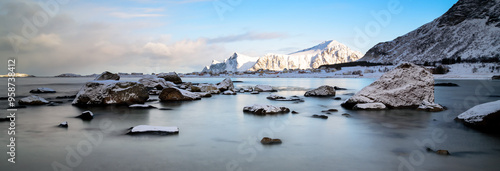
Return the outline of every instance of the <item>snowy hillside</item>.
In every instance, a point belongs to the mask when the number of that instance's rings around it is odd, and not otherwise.
[[[261,69],[277,70],[290,69],[302,69],[317,68],[322,65],[328,64],[332,64],[350,62],[358,60],[362,55],[360,52],[354,51],[350,49],[346,46],[334,40],[330,40],[322,43],[313,47],[289,54],[290,55],[274,54],[269,54],[264,56],[259,59],[256,63],[250,70],[255,71]]]
[[[258,57],[251,57],[237,53],[235,53],[229,58],[224,60],[224,62],[220,62],[215,60],[213,60],[211,65],[210,66],[206,66],[202,71],[203,72],[211,72],[218,73],[226,71],[231,72],[241,71],[245,71],[249,69],[255,64],[258,59]]]
[[[500,4],[498,0],[459,0],[456,4],[449,9],[445,14],[431,22],[407,34],[397,38],[392,41],[380,43],[376,45],[367,52],[361,61],[380,62],[385,63],[406,61],[419,63],[437,61],[446,58],[456,58],[461,57],[462,60],[483,57],[500,57]]]

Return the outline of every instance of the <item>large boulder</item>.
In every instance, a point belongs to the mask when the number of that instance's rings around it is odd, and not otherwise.
[[[96,81],[101,80],[119,80],[120,78],[121,77],[117,74],[112,73],[107,71],[104,72],[96,77],[94,80]]]
[[[269,85],[256,85],[253,89],[254,91],[263,92],[275,92],[278,91],[274,89]]]
[[[150,88],[156,88],[157,90],[161,90],[165,88],[171,88],[177,86],[173,83],[165,80],[165,79],[157,77],[158,76],[146,76],[140,79],[139,78],[139,82],[143,84],[145,87]]]
[[[488,132],[500,133],[500,100],[486,103],[475,106],[468,110],[460,114],[456,119],[463,122],[466,125],[483,131]]]
[[[50,88],[42,87],[39,88],[31,90],[30,89],[30,93],[56,93],[56,91]]]
[[[144,85],[137,82],[113,81],[107,80],[109,81],[94,81],[88,82],[81,88],[73,102],[74,105],[108,105],[112,104],[121,105],[128,105],[140,103],[145,103],[149,96],[147,89]]]
[[[244,112],[248,112],[259,115],[273,114],[284,113],[289,113],[290,111],[290,109],[285,107],[278,107],[271,105],[265,105],[255,104],[252,106],[245,106],[243,109]]]
[[[167,81],[174,82],[172,83],[178,84],[182,83],[182,79],[179,77],[177,73],[173,72],[168,72],[170,73],[162,73],[158,74],[158,77],[161,78],[165,79]]]
[[[382,103],[388,108],[418,108],[424,101],[430,104],[434,104],[434,79],[432,74],[424,68],[410,63],[402,63],[393,69],[393,70],[386,73],[377,80],[363,89],[341,104],[344,108],[352,109],[356,104],[371,103]]]
[[[308,91],[303,95],[307,97],[312,96],[335,96],[335,88],[331,86],[325,85],[323,85],[316,89]]]
[[[41,97],[34,95],[32,95],[21,99],[18,101],[19,105],[40,105],[47,104],[50,102],[45,99]]]
[[[159,99],[162,101],[184,101],[197,100],[201,99],[201,96],[198,94],[184,90],[176,88],[167,88],[163,89],[159,96]]]
[[[221,82],[216,84],[217,88],[222,92],[229,90],[233,90],[234,89],[234,85],[231,79],[230,78],[226,78]]]
[[[219,91],[218,87],[213,84],[199,84],[198,87],[200,87],[200,91],[203,92],[208,92],[212,94],[218,94],[220,93],[220,89]]]

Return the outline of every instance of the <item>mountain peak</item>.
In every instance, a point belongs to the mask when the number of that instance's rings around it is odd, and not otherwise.
[[[288,55],[308,55],[320,53],[321,51],[325,51],[325,50],[337,47],[347,47],[335,40],[329,40],[321,43],[310,48],[291,53]],[[340,48],[335,48],[338,49]]]

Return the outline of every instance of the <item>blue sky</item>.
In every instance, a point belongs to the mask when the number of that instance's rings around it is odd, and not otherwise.
[[[0,20],[2,24],[0,28],[0,55],[18,58],[18,72],[40,75],[54,75],[62,73],[77,73],[84,74],[99,73],[105,70],[116,72],[167,72],[171,71],[184,72],[200,71],[204,65],[209,65],[212,59],[221,60],[236,52],[252,56],[261,56],[267,53],[281,53],[285,54],[310,47],[327,40],[336,40],[354,49],[364,53],[378,42],[388,41],[405,34],[438,17],[447,11],[458,0],[386,0],[370,1],[352,0],[306,1],[214,0],[116,0],[104,1],[92,0],[70,1],[66,4],[56,4],[60,8],[53,17],[49,17],[47,23],[38,28],[38,32],[21,45],[16,54],[7,38],[10,32],[22,36],[23,17],[31,20],[39,12],[45,12],[37,2],[45,3],[56,0],[8,0],[0,3]]]

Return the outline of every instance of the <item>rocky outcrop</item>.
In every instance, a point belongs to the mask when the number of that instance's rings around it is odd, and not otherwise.
[[[182,79],[178,76],[178,74],[174,72],[169,72],[171,73],[162,73],[158,74],[158,77],[161,78],[165,79],[165,81],[169,81],[174,83],[176,84],[180,84],[182,83]]]
[[[216,84],[217,88],[222,92],[229,90],[233,90],[234,89],[234,85],[231,79],[230,78],[226,78],[221,82]]]
[[[45,99],[41,97],[34,95],[32,95],[21,99],[18,101],[19,105],[42,105],[47,104],[50,102]]]
[[[303,95],[307,97],[312,96],[335,96],[335,88],[331,86],[325,85],[323,85],[316,89],[308,91]]]
[[[165,88],[171,88],[177,86],[173,83],[165,80],[165,79],[157,77],[158,76],[146,76],[140,79],[139,78],[139,82],[145,86],[145,87],[150,88],[156,88],[157,90],[161,90]]]
[[[162,101],[183,101],[200,100],[201,98],[202,97],[198,94],[184,90],[176,88],[167,88],[163,89],[159,96],[159,99]]]
[[[109,81],[96,81],[88,82],[81,88],[76,97],[71,104],[78,105],[128,105],[140,103],[144,103],[149,97],[148,90],[144,85],[137,82],[113,81],[107,80]]]
[[[253,89],[254,91],[263,92],[275,92],[278,91],[274,89],[269,85],[256,85]]]
[[[36,89],[30,90],[30,93],[56,93],[56,91],[50,88],[40,87],[42,88],[38,88]]]
[[[456,119],[457,120],[462,121],[465,125],[487,132],[500,133],[500,100],[486,103],[475,106],[468,110],[460,114]]]
[[[341,105],[346,108],[351,109],[357,104],[372,103],[382,103],[388,108],[418,108],[424,100],[430,104],[434,103],[434,79],[432,74],[424,68],[410,63],[402,63],[396,67],[391,71],[387,72],[374,82],[361,90],[343,103]]]
[[[283,113],[289,113],[290,111],[290,109],[285,107],[278,107],[271,105],[264,105],[256,104],[252,106],[245,106],[243,109],[244,112],[249,112],[258,115],[274,114]]]
[[[104,72],[96,77],[94,80],[96,81],[103,80],[116,80],[116,81],[120,79],[120,76],[117,74],[112,73],[107,71]]]

